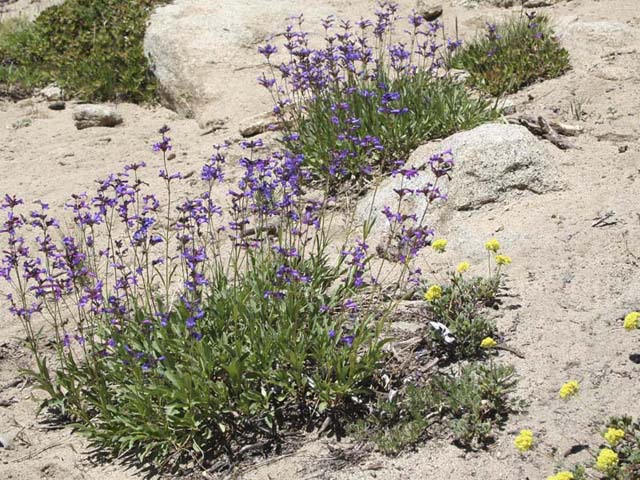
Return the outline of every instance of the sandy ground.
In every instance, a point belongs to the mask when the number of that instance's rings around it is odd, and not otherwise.
[[[523,361],[503,351],[504,360],[514,364],[521,378],[518,395],[531,401],[527,414],[512,417],[494,445],[482,452],[465,452],[445,442],[434,442],[392,460],[373,453],[341,471],[335,470],[328,444],[340,447],[331,440],[308,439],[297,453],[241,473],[237,477],[256,480],[281,479],[469,479],[545,479],[556,466],[590,460],[588,451],[566,457],[562,454],[575,444],[597,445],[601,422],[613,414],[640,415],[638,374],[640,366],[632,362],[629,354],[640,353],[640,337],[623,331],[621,319],[627,311],[640,308],[640,207],[637,200],[640,178],[640,13],[635,0],[575,0],[545,9],[555,17],[563,43],[571,52],[573,70],[561,78],[535,85],[511,97],[520,113],[533,113],[585,127],[585,133],[575,139],[576,149],[561,151],[549,145],[565,189],[542,195],[525,194],[470,212],[458,212],[437,228],[451,242],[444,261],[467,259],[478,265],[483,258],[482,242],[495,235],[514,260],[507,277],[508,297],[497,321],[509,344],[527,355]],[[211,151],[211,145],[225,138],[237,138],[235,124],[242,118],[231,118],[228,129],[204,136],[193,120],[182,119],[164,108],[148,109],[126,104],[117,106],[125,119],[125,125],[112,129],[75,130],[69,109],[56,113],[34,99],[17,103],[0,103],[0,191],[48,201],[58,211],[70,193],[90,190],[93,180],[134,160],[157,161],[148,148],[162,123],[172,124],[178,164],[183,172],[198,168]],[[0,315],[0,399],[12,405],[0,408],[0,434],[16,436],[14,450],[0,450],[0,479],[25,480],[44,478],[57,480],[86,479],[115,480],[142,478],[138,473],[119,464],[93,464],[82,439],[67,429],[53,429],[35,415],[38,394],[20,384],[4,388],[18,376],[18,369],[29,364],[28,354],[20,346],[21,328],[5,313]],[[446,22],[458,17],[462,34],[482,24],[485,18],[505,11],[488,9],[467,10],[444,1]],[[522,428],[531,428],[538,442],[534,451],[522,456],[513,447],[513,437]],[[569,378],[581,381],[580,396],[568,403],[558,400],[558,389]],[[586,114],[580,122],[571,115],[571,103],[580,102]],[[595,219],[611,211],[610,226],[594,226]],[[30,126],[14,129],[14,122],[29,118]]]

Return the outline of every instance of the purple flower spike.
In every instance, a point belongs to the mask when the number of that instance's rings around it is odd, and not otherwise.
[[[352,299],[348,299],[344,302],[343,307],[344,309],[353,312],[357,312],[359,307],[357,303]]]
[[[353,342],[355,338],[353,335],[348,335],[350,336],[343,336],[340,340],[341,342],[345,344],[349,347],[352,347]]]
[[[264,56],[268,60],[271,56],[277,52],[277,48],[273,45],[269,44],[266,45],[258,48],[258,52]]]

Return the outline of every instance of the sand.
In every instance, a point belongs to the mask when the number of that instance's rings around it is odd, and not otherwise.
[[[518,394],[531,403],[526,414],[511,417],[495,444],[480,452],[466,452],[444,441],[434,441],[394,459],[372,453],[338,471],[329,447],[342,448],[350,444],[308,436],[297,453],[238,473],[236,478],[257,479],[469,479],[541,479],[553,473],[555,466],[590,460],[588,451],[564,457],[571,445],[583,444],[598,445],[602,423],[612,414],[640,415],[638,375],[640,368],[629,356],[640,352],[640,336],[622,329],[622,318],[629,310],[640,309],[640,209],[638,199],[640,183],[640,17],[636,0],[575,0],[544,9],[554,17],[563,43],[570,52],[573,69],[563,77],[534,85],[510,97],[519,113],[533,114],[584,127],[584,133],[573,140],[577,148],[563,151],[550,146],[564,188],[556,192],[515,196],[472,212],[456,212],[437,228],[451,242],[444,261],[455,262],[464,258],[477,265],[483,257],[482,241],[496,236],[513,259],[506,280],[509,295],[495,316],[508,344],[525,353],[523,360],[502,351],[503,360],[514,364],[520,379]],[[204,136],[194,120],[184,119],[161,107],[147,108],[126,104],[116,106],[126,120],[122,127],[75,130],[71,117],[71,104],[62,112],[48,110],[46,103],[33,99],[16,103],[0,102],[0,193],[16,193],[28,199],[43,199],[58,213],[70,193],[90,190],[95,179],[134,161],[159,162],[150,149],[160,125],[171,124],[179,168],[184,172],[197,169],[211,153],[211,145],[227,138],[238,141],[236,126],[247,113],[231,118],[224,129]],[[18,369],[30,365],[29,353],[21,346],[22,329],[5,310],[0,316],[0,401],[8,401],[9,406],[0,406],[0,435],[15,436],[14,450],[0,449],[0,478],[15,480],[47,479],[58,480],[84,479],[117,480],[142,478],[142,474],[117,462],[94,463],[83,439],[67,428],[52,428],[36,410],[41,394],[22,384],[5,387],[19,376]],[[446,22],[458,17],[462,36],[505,10],[486,8],[468,10],[448,1],[444,2]],[[537,446],[525,456],[517,453],[512,441],[521,428],[533,429]],[[581,381],[580,395],[569,403],[558,400],[558,388],[570,378]],[[571,115],[571,103],[581,103],[586,115],[579,121]],[[31,125],[15,129],[14,123],[28,118]],[[611,212],[606,225],[597,224],[597,219]]]

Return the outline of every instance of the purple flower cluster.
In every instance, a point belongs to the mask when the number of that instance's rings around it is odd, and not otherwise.
[[[342,90],[353,87],[355,78],[362,82],[369,81],[375,83],[386,76],[385,63],[389,63],[395,75],[415,74],[420,68],[434,71],[442,65],[442,59],[438,54],[440,47],[436,41],[436,35],[442,27],[438,22],[428,23],[420,16],[414,13],[408,19],[413,28],[409,49],[407,43],[401,42],[380,48],[373,47],[368,32],[372,32],[376,44],[385,45],[397,19],[398,4],[382,0],[376,13],[376,21],[362,20],[353,25],[347,21],[343,21],[336,28],[334,17],[323,20],[325,31],[325,48],[316,49],[309,47],[309,35],[299,28],[301,24],[288,26],[283,34],[285,39],[284,48],[289,58],[287,62],[273,63],[272,58],[277,51],[276,47],[270,44],[258,48],[258,52],[264,56],[271,68],[271,72],[279,74],[280,82],[273,76],[269,79],[263,73],[258,82],[271,91],[276,101],[276,115],[282,112],[299,97],[311,99],[323,94],[328,89]],[[373,96],[369,90],[353,88],[364,97]],[[419,62],[412,62],[414,56],[421,58]]]
[[[396,239],[398,251],[397,260],[403,263],[407,263],[416,256],[421,250],[430,245],[435,232],[431,227],[424,225],[429,205],[435,201],[446,200],[447,198],[438,185],[441,178],[448,177],[454,166],[453,154],[449,149],[440,153],[432,155],[427,162],[432,174],[435,178],[434,182],[421,180],[419,169],[401,162],[397,163],[392,176],[402,178],[401,186],[394,190],[398,198],[397,207],[383,206],[382,213],[389,223],[391,235]],[[420,217],[417,213],[403,213],[403,205],[409,197],[415,197],[424,198],[423,202],[416,203],[426,205]],[[408,280],[415,283],[421,272],[413,269],[410,273]]]
[[[430,23],[414,12],[408,18],[411,29],[408,41],[390,42],[394,27],[399,18],[397,14],[398,4],[381,0],[374,21],[338,22],[332,16],[323,21],[325,35],[323,48],[311,48],[308,33],[301,29],[302,21],[295,25],[288,25],[284,33],[283,62],[276,54],[278,49],[270,43],[257,49],[266,59],[270,74],[263,74],[257,81],[271,92],[274,103],[274,112],[288,128],[284,139],[290,148],[297,151],[296,143],[303,132],[302,142],[312,141],[308,136],[318,135],[330,138],[330,147],[321,170],[330,180],[351,176],[368,176],[375,170],[374,165],[384,162],[393,154],[371,127],[376,124],[388,125],[392,129],[395,118],[412,114],[415,106],[413,98],[404,98],[396,81],[410,77],[425,76],[436,79],[438,70],[445,66],[444,58],[461,45],[460,41],[447,41],[445,53],[438,35],[443,26],[437,22]],[[305,116],[314,107],[327,116],[326,123],[330,131],[320,132],[313,128],[309,132],[303,127]]]
[[[7,295],[13,313],[28,324],[34,314],[45,314],[44,309],[60,314],[70,305],[76,304],[74,332],[63,326],[65,319],[57,318],[59,344],[69,348],[73,340],[83,346],[90,345],[101,358],[123,354],[122,363],[148,371],[159,365],[164,356],[151,347],[155,332],[181,324],[188,335],[197,341],[202,340],[207,298],[218,275],[232,278],[244,275],[237,265],[249,266],[258,257],[273,265],[273,282],[263,293],[263,301],[284,300],[290,291],[313,282],[307,261],[317,247],[323,211],[332,199],[318,200],[307,196],[304,191],[311,177],[301,155],[286,151],[261,155],[263,144],[259,139],[243,142],[246,153],[239,161],[243,173],[235,188],[228,190],[229,208],[225,210],[213,201],[213,188],[224,180],[225,151],[229,144],[214,145],[215,152],[202,168],[201,177],[206,191],[176,203],[171,201],[172,184],[181,181],[181,175],[169,171],[166,152],[171,149],[167,126],[162,128],[160,141],[153,149],[163,154],[163,168],[159,171],[168,191],[168,200],[148,192],[148,185],[139,177],[147,167],[144,162],[126,165],[123,171],[100,180],[93,195],[85,193],[73,195],[66,205],[73,219],[74,231],[59,235],[60,223],[48,214],[49,206],[41,201],[28,215],[23,214],[24,202],[7,194],[1,206],[7,215],[0,231],[7,245],[0,262],[0,276],[13,285],[20,294]],[[354,287],[367,286],[368,244],[360,241],[343,252],[349,267],[344,284]],[[354,300],[346,299],[341,310],[355,316],[360,309]],[[229,241],[228,269],[224,270],[220,248],[224,241]],[[91,326],[99,326],[97,334],[87,337],[83,331]],[[142,335],[145,341],[132,342],[137,335]],[[346,106],[338,105],[335,110],[347,110]]]

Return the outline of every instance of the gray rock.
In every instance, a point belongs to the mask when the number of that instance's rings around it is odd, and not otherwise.
[[[323,33],[320,19],[336,13],[334,7],[324,0],[306,0],[302,2],[287,0],[219,0],[213,1],[191,0],[176,0],[159,8],[151,15],[144,39],[144,49],[159,84],[163,104],[181,114],[196,119],[202,128],[211,128],[215,120],[236,117],[239,110],[247,116],[256,115],[273,107],[273,101],[268,91],[257,84],[257,78],[268,69],[263,58],[257,51],[258,46],[265,44],[272,36],[283,31],[288,23],[297,23],[290,18],[304,11],[304,28],[314,35]],[[276,56],[276,64],[285,59]],[[281,39],[273,42],[279,44]]]
[[[13,438],[7,435],[0,435],[0,448],[3,448],[7,450],[10,450],[14,448]]]
[[[94,127],[113,127],[123,122],[122,116],[114,109],[108,106],[89,104],[84,104],[76,107],[73,116],[76,128],[79,130]]]
[[[61,88],[54,84],[53,84],[44,88],[39,92],[42,97],[46,100],[51,102],[58,101],[63,99],[63,92]]]
[[[471,76],[469,72],[463,69],[449,68],[446,74],[454,83],[464,84]]]
[[[66,0],[26,0],[22,1],[18,0],[11,0],[8,2],[4,1],[5,5],[3,7],[3,1],[0,1],[0,13],[2,13],[3,20],[10,18],[16,18],[25,19],[31,21],[41,14],[44,10],[52,6],[62,4]]]
[[[482,5],[489,5],[497,7],[508,8],[521,3],[521,0],[461,0],[461,4],[467,7],[476,8]]]
[[[435,4],[428,0],[418,0],[415,8],[417,13],[422,16],[425,20],[429,21],[433,21],[440,17],[443,13],[443,6],[440,4]]]
[[[371,211],[376,221],[376,232],[386,231],[387,221],[379,214],[384,207],[397,205],[398,199],[395,189],[404,188],[421,188],[434,180],[427,163],[431,155],[450,149],[456,162],[450,180],[438,184],[442,191],[448,194],[448,201],[429,206],[424,197],[408,196],[402,213],[416,213],[419,219],[428,207],[441,209],[440,214],[445,215],[447,210],[465,211],[479,209],[484,205],[501,201],[510,193],[521,194],[527,192],[537,194],[559,189],[561,186],[554,163],[543,145],[525,128],[519,125],[503,124],[485,124],[474,129],[455,134],[439,142],[423,145],[413,152],[408,163],[421,169],[418,176],[408,180],[397,177],[383,180],[376,190],[369,193],[359,203],[356,210],[359,221],[365,221]]]
[[[528,0],[523,3],[523,7],[526,8],[535,8],[546,7],[554,5],[557,2],[554,0]]]
[[[506,115],[512,115],[516,113],[517,109],[516,105],[512,100],[508,99],[504,99],[500,104],[500,108],[503,114]]]
[[[51,102],[48,106],[49,109],[58,111],[60,110],[64,110],[66,107],[66,103],[63,101],[53,101],[55,102]]]
[[[583,21],[577,19],[567,24],[559,23],[557,31],[562,31],[563,35],[571,37],[579,41],[581,46],[586,49],[593,50],[593,44],[597,44],[598,47],[607,46],[616,48],[623,47],[627,47],[638,37],[638,29],[626,23],[619,21]]]
[[[560,2],[562,0],[523,0],[499,0],[460,0],[460,2],[463,6],[475,8],[482,6],[487,6],[487,5],[496,7],[507,8],[515,6],[522,6],[526,8],[533,8],[550,6]]]
[[[239,132],[244,138],[255,136],[268,131],[280,129],[282,127],[282,123],[270,112],[264,113],[250,117],[240,122],[239,128]]]

